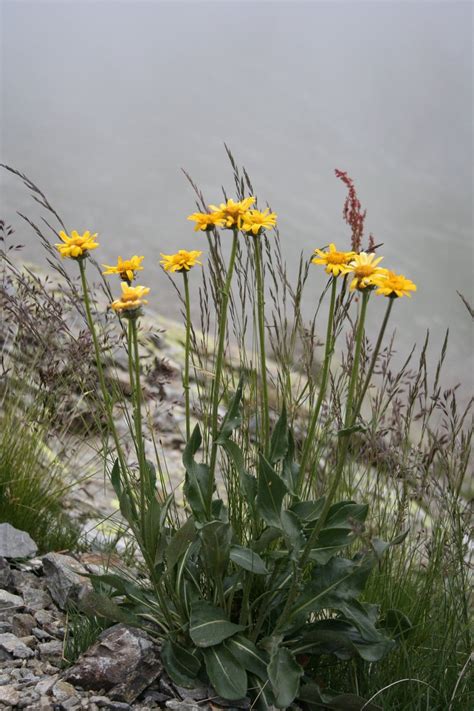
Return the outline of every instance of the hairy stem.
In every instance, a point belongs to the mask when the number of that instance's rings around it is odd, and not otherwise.
[[[264,313],[265,305],[262,266],[260,236],[254,236],[255,258],[255,266],[257,285],[257,302],[258,324],[260,347],[261,380],[262,384],[262,414],[263,444],[264,442],[263,450],[266,457],[268,457],[269,445],[269,415],[268,392],[265,341],[265,318]]]

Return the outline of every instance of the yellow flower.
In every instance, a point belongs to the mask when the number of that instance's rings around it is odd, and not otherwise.
[[[135,255],[127,260],[122,260],[121,256],[118,257],[117,265],[110,266],[105,264],[101,265],[106,268],[104,275],[113,274],[119,274],[122,280],[132,282],[135,277],[135,272],[143,269],[141,263],[145,257]]]
[[[149,293],[150,289],[143,286],[137,286],[133,287],[123,280],[121,284],[122,293],[121,298],[112,302],[111,307],[114,311],[119,312],[123,311],[127,312],[135,310],[139,308],[144,304],[149,302],[142,297]]]
[[[275,227],[277,218],[277,214],[273,213],[267,208],[264,212],[254,209],[252,209],[244,213],[242,220],[242,230],[255,235],[261,234],[265,229],[269,229]]]
[[[384,257],[378,257],[373,253],[368,253],[362,252],[355,255],[348,266],[348,272],[353,273],[353,279],[350,285],[351,290],[362,290],[376,286],[374,280],[376,278],[380,279],[385,277],[387,270],[377,266]]]
[[[203,213],[195,212],[187,217],[188,220],[195,221],[196,223],[194,230],[197,231],[201,230],[206,231],[210,230],[215,227],[222,227],[224,224],[224,220],[218,212],[210,213]]]
[[[176,253],[171,255],[161,254],[163,258],[160,262],[165,270],[166,271],[177,272],[188,271],[197,264],[202,265],[202,264],[198,259],[202,253],[201,251],[192,251],[180,250]]]
[[[69,236],[65,231],[60,231],[59,235],[63,242],[55,245],[60,254],[64,258],[70,258],[77,259],[86,256],[87,252],[98,247],[99,245],[95,240],[97,233],[92,234],[87,230],[82,236],[74,229]]]
[[[212,205],[209,206],[210,210],[222,220],[223,220],[223,225],[227,228],[232,228],[236,227],[240,229],[242,225],[243,217],[245,214],[251,207],[255,201],[255,197],[249,197],[237,202],[229,198],[226,203],[222,203],[218,206]]]
[[[392,271],[387,270],[385,277],[377,277],[373,278],[373,283],[378,287],[376,293],[389,297],[394,298],[405,296],[411,297],[410,291],[416,291],[417,287],[411,280],[407,279],[402,275],[398,275]]]
[[[336,277],[340,274],[347,274],[349,270],[348,265],[355,257],[356,253],[351,251],[347,252],[341,252],[337,251],[334,243],[329,243],[329,251],[325,252],[316,248],[314,252],[317,256],[310,261],[315,264],[325,265],[325,269],[326,273],[331,274]]]

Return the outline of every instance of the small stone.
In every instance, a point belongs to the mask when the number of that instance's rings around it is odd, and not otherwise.
[[[58,679],[58,674],[50,677],[47,677],[38,682],[35,687],[35,691],[39,693],[42,696],[46,696],[54,686]]]
[[[30,635],[36,623],[34,618],[32,615],[25,613],[17,613],[12,618],[12,631],[16,636],[21,637],[25,636]]]
[[[99,707],[103,707],[110,703],[111,701],[108,696],[98,695],[94,695],[90,697],[90,702],[95,704]]]
[[[149,703],[153,702],[159,704],[161,704],[170,699],[169,695],[160,692],[155,690],[145,692],[144,703]]]
[[[53,622],[54,618],[53,614],[49,610],[41,610],[35,611],[34,616],[38,624],[42,626],[48,623]]]
[[[208,687],[203,686],[189,689],[176,685],[176,689],[181,697],[182,698],[190,698],[196,701],[200,701],[209,698],[209,691]]]
[[[24,607],[24,602],[22,597],[18,596],[6,591],[7,590],[0,589],[0,619],[3,620],[7,619],[7,614],[10,619],[15,612],[15,611],[20,609]]]
[[[72,696],[76,696],[76,692],[73,686],[67,682],[60,680],[55,683],[52,689],[52,694],[58,701],[62,702],[71,697]]]
[[[65,609],[69,601],[73,601],[77,602],[82,592],[86,589],[91,588],[90,582],[85,576],[87,573],[86,569],[73,558],[62,554],[54,553],[48,553],[43,559],[44,573],[46,577],[46,585],[53,599],[61,609]]]
[[[4,589],[8,588],[12,585],[13,579],[12,572],[10,566],[8,562],[4,557],[0,557],[0,588]]]
[[[24,600],[25,607],[33,612],[44,609],[52,604],[51,598],[48,592],[35,587],[26,586],[22,588],[21,592]]]
[[[20,700],[20,696],[19,692],[15,689],[14,685],[4,685],[0,687],[0,703],[5,705],[13,707],[17,705]]]
[[[37,627],[33,627],[31,631],[39,641],[47,641],[52,639],[52,637],[48,632]]]
[[[38,642],[37,638],[33,635],[25,635],[27,636],[18,637],[18,639],[31,649],[37,648],[36,647],[38,643]]]
[[[52,640],[52,641],[39,644],[39,652],[42,659],[52,662],[60,661],[62,657],[63,645],[59,640]]]
[[[176,699],[172,699],[166,702],[166,707],[175,711],[202,711],[201,707],[192,699],[188,698],[185,698],[181,701]]]
[[[0,635],[0,648],[17,659],[27,659],[34,656],[34,652],[30,649],[18,638],[14,634],[8,633]]]
[[[38,549],[36,544],[28,533],[17,529],[7,522],[0,524],[0,556],[8,559],[15,558],[33,558],[36,554]]]
[[[63,711],[69,711],[69,709],[77,709],[80,707],[81,703],[80,699],[76,696],[77,697],[70,697],[64,701],[61,702],[60,707]]]

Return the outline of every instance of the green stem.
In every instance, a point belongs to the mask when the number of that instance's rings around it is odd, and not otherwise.
[[[187,271],[185,269],[183,273],[185,296],[186,324],[185,349],[185,361],[183,382],[183,386],[185,398],[186,439],[188,442],[190,438],[190,398],[189,375],[190,343],[190,330],[191,326],[190,301],[188,275]]]
[[[384,317],[374,350],[364,383],[358,398],[355,409],[358,413],[363,403],[364,397],[369,386],[383,339],[395,298],[391,297],[388,297],[388,303]]]
[[[261,379],[262,383],[262,416],[264,452],[266,457],[268,457],[269,443],[269,415],[268,392],[265,341],[265,318],[264,313],[265,305],[261,253],[261,239],[258,235],[254,236],[255,256],[255,266],[257,286],[257,301],[258,323],[260,346]]]
[[[324,507],[318,520],[308,539],[299,562],[299,568],[290,591],[283,611],[276,624],[277,629],[281,629],[287,620],[292,605],[297,594],[299,584],[303,570],[325,524],[331,506],[339,486],[344,468],[351,434],[347,432],[340,437],[338,450],[336,472],[329,492],[325,500]],[[357,381],[361,350],[364,333],[364,326],[368,300],[370,296],[370,290],[363,290],[362,295],[362,302],[357,327],[354,355],[348,391],[344,424],[343,430],[349,430],[355,424],[359,411],[353,408],[353,403],[355,387]]]
[[[298,486],[299,491],[304,481],[305,470],[314,440],[314,436],[320,413],[321,407],[325,397],[329,375],[331,361],[334,350],[334,341],[333,332],[337,279],[334,275],[332,279],[331,297],[328,318],[325,349],[321,381],[317,401],[311,419],[304,445],[300,466]]]
[[[142,400],[141,393],[140,364],[136,315],[129,318],[129,329],[133,346],[133,357],[131,352],[128,357],[133,360],[133,366],[135,370],[134,397],[134,414],[135,434],[138,458],[139,472],[140,500],[140,514],[142,533],[142,540],[145,541],[145,510],[146,506],[145,491],[145,477],[148,477],[145,454],[143,434],[141,404]]]
[[[231,284],[234,268],[238,243],[238,229],[234,227],[231,252],[222,298],[219,321],[219,333],[218,348],[216,356],[215,374],[212,389],[211,433],[212,439],[212,443],[210,467],[210,480],[208,496],[209,515],[210,513],[211,503],[214,486],[216,461],[217,457],[218,415],[220,388],[220,383],[223,366],[226,329],[227,315]]]
[[[104,400],[109,431],[112,433],[122,473],[130,495],[131,492],[130,485],[128,479],[127,468],[125,458],[123,454],[113,417],[113,404],[106,383],[102,363],[102,358],[100,345],[98,339],[92,314],[85,269],[85,259],[77,260],[79,265],[84,302],[86,314],[86,319],[93,341],[96,363],[100,386]],[[136,509],[133,500],[131,499],[132,512],[136,519]]]

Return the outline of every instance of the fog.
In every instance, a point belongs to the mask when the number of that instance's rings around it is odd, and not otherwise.
[[[180,315],[173,292],[157,265],[160,253],[182,248],[206,249],[205,236],[195,234],[186,216],[194,210],[194,195],[180,168],[185,168],[199,184],[210,204],[220,200],[222,184],[232,194],[232,176],[223,146],[224,140],[249,173],[261,202],[268,201],[279,216],[283,250],[293,271],[301,249],[307,254],[332,240],[343,248],[349,244],[349,230],[340,217],[346,191],[334,175],[334,168],[345,170],[355,179],[362,204],[367,208],[367,233],[372,231],[385,257],[383,263],[418,283],[417,295],[396,304],[392,325],[398,329],[397,347],[402,354],[430,328],[434,346],[440,346],[447,325],[451,328],[448,382],[472,383],[472,322],[456,291],[473,301],[472,284],[472,4],[467,2],[178,2],[4,2],[2,7],[1,160],[21,170],[40,185],[69,227],[99,231],[103,262],[133,253],[144,254],[148,265],[141,281],[153,287],[153,305],[170,315]],[[14,225],[32,260],[43,259],[35,234],[25,228],[15,213],[18,208],[34,216],[36,208],[18,182],[2,175],[2,217]],[[305,300],[308,316],[325,282],[324,273],[315,267]],[[370,316],[372,330],[382,318],[384,299],[375,300]]]

